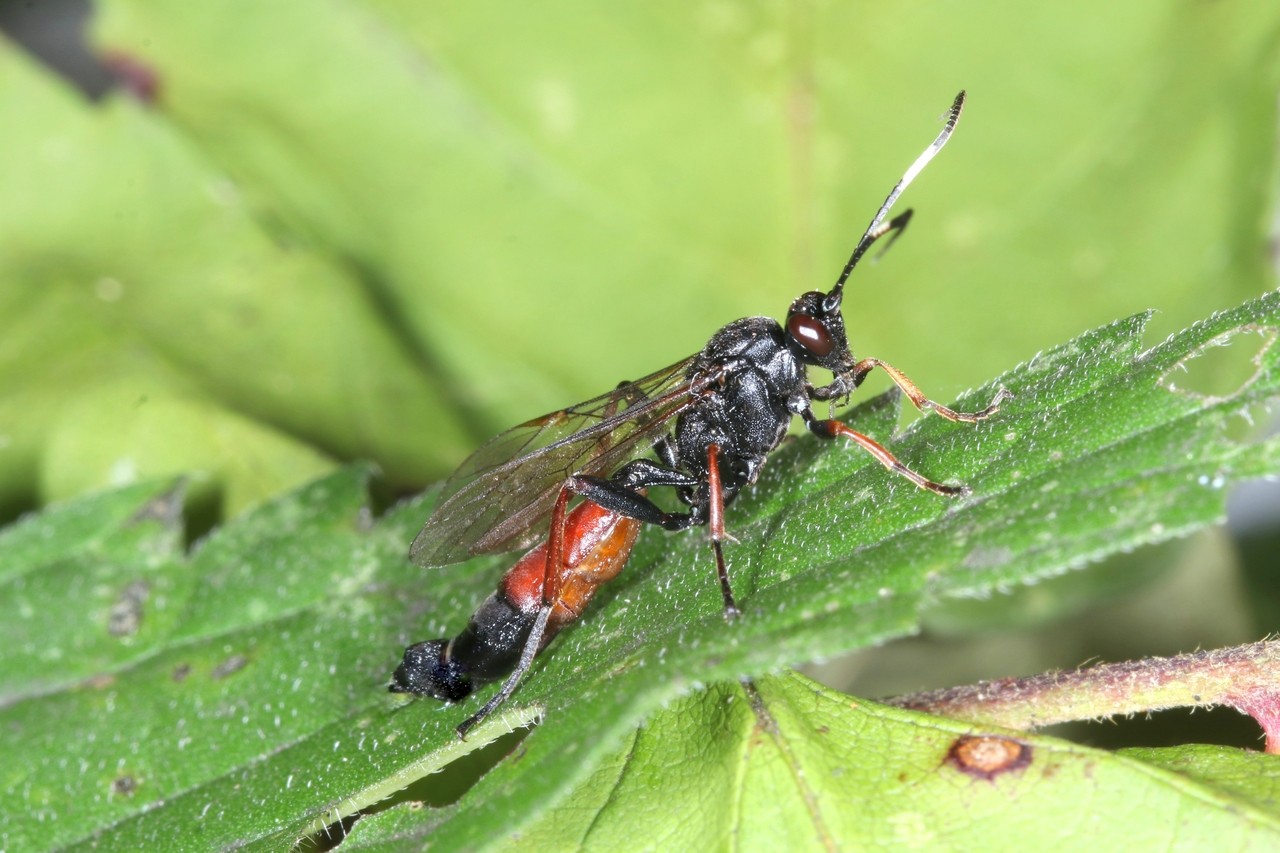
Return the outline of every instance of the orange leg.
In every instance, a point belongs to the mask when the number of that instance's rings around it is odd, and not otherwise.
[[[718,577],[721,585],[725,608],[725,619],[732,620],[741,615],[733,596],[723,553],[722,542],[727,537],[724,524],[724,498],[719,466],[720,447],[712,443],[708,448],[708,481],[709,503],[708,526],[716,562]]]
[[[820,437],[833,438],[839,436],[849,439],[867,451],[888,469],[910,480],[918,486],[944,496],[965,496],[971,494],[971,490],[966,486],[949,486],[928,479],[902,464],[887,449],[870,437],[853,430],[838,420],[815,420],[809,424],[811,430]]]
[[[916,408],[922,412],[932,411],[951,421],[971,423],[985,419],[998,411],[1000,404],[1014,395],[1002,388],[987,407],[977,412],[971,413],[959,412],[929,399],[923,393],[906,375],[896,368],[877,358],[866,358],[856,363],[852,371],[853,387],[858,386],[872,369],[878,367],[885,371],[891,379],[908,397]]]

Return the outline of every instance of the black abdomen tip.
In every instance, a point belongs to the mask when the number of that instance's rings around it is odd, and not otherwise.
[[[471,679],[465,669],[446,655],[449,642],[446,638],[418,643],[406,648],[402,662],[395,671],[389,690],[393,692],[410,693],[427,696],[450,702],[457,702],[472,693]]]

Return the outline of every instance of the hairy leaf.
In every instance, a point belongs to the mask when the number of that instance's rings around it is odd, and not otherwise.
[[[457,707],[387,695],[384,686],[406,642],[456,632],[510,559],[486,559],[430,572],[408,565],[404,550],[429,509],[430,496],[401,505],[375,522],[366,508],[364,470],[347,470],[252,511],[213,533],[188,556],[176,548],[168,486],[106,493],[26,520],[0,535],[1,599],[13,638],[0,658],[6,706],[0,712],[0,750],[10,757],[2,782],[12,808],[0,844],[17,849],[102,838],[122,847],[154,847],[178,838],[198,849],[252,842],[274,847],[379,801],[514,726],[545,719],[512,760],[501,764],[453,807],[419,814],[445,849],[475,848],[516,830],[571,794],[638,722],[699,686],[859,648],[914,631],[923,609],[945,596],[986,594],[1067,570],[1109,553],[1177,536],[1220,519],[1227,485],[1280,471],[1280,440],[1242,441],[1229,434],[1233,421],[1280,398],[1275,332],[1280,326],[1280,293],[1272,292],[1144,349],[1144,315],[1098,329],[1016,368],[958,402],[974,408],[1004,386],[1016,395],[995,418],[974,426],[925,417],[891,441],[897,399],[875,398],[851,412],[851,423],[887,441],[897,456],[929,475],[968,482],[974,496],[956,501],[917,490],[854,449],[806,438],[781,449],[756,489],[733,506],[726,521],[739,540],[727,553],[744,618],[726,624],[704,537],[647,532],[624,574],[539,658],[529,679],[506,707],[459,745],[452,729],[487,693]],[[1207,347],[1229,341],[1256,349],[1255,373],[1228,394],[1209,397],[1180,390],[1174,380]],[[881,776],[865,776],[853,785],[882,786]]]

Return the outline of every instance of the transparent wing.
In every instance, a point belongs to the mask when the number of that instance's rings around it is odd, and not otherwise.
[[[556,411],[508,430],[483,445],[450,476],[433,513],[411,545],[410,558],[416,565],[444,566],[480,554],[505,552],[530,545],[544,534],[556,495],[569,475],[580,473],[607,476],[623,463],[645,452],[667,422],[689,404],[691,397],[686,375],[693,356],[636,381],[625,383],[610,392],[567,409]]]

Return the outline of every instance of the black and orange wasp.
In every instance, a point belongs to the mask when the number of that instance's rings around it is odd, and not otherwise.
[[[984,410],[964,414],[928,399],[904,373],[876,358],[855,359],[849,348],[841,310],[844,285],[861,258],[882,237],[897,238],[911,218],[911,210],[885,221],[899,195],[946,143],[959,120],[966,95],[962,91],[954,100],[941,133],[913,163],[880,206],[830,292],[808,292],[793,301],[784,324],[763,316],[740,319],[720,328],[698,354],[583,403],[531,420],[494,438],[474,453],[446,482],[432,514],[410,548],[410,559],[427,568],[538,544],[514,566],[457,637],[418,643],[407,648],[390,689],[458,702],[481,683],[508,676],[501,690],[457,729],[463,735],[510,696],[536,656],[561,627],[579,616],[596,587],[622,571],[641,523],[673,530],[707,526],[727,619],[739,615],[723,553],[725,509],[743,489],[754,484],[769,454],[781,443],[796,415],[820,439],[846,438],[918,486],[944,496],[966,495],[968,488],[931,481],[902,464],[882,444],[834,419],[815,416],[812,402],[845,400],[875,367],[883,370],[919,410],[964,423],[992,416],[1009,394],[1002,389]],[[687,511],[667,512],[647,496],[649,488],[671,487]],[[817,387],[808,381],[808,367],[827,369],[832,382]],[[571,512],[567,505],[575,495],[584,500]]]

